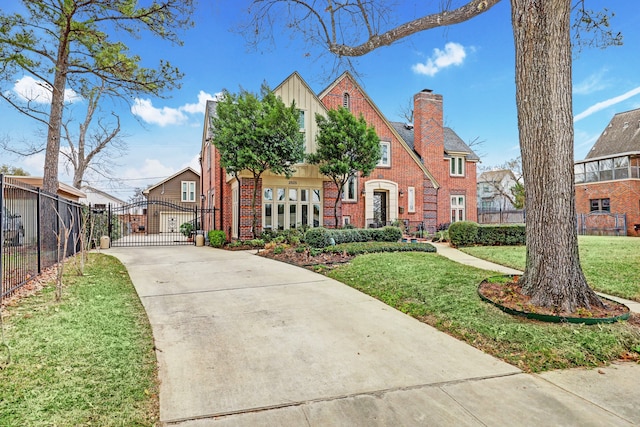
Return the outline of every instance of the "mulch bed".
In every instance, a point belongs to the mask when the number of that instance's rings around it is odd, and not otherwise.
[[[552,309],[536,306],[530,303],[530,297],[522,293],[522,288],[515,279],[513,282],[503,283],[491,283],[488,281],[483,281],[478,290],[481,295],[495,303],[510,309],[527,313],[531,313],[562,317],[583,318],[612,318],[623,315],[629,312],[629,308],[625,305],[617,302],[605,299],[601,299],[605,307],[580,308],[574,313],[559,312]]]
[[[258,255],[280,261],[310,269],[316,269],[319,265],[328,268],[348,262],[355,257],[344,253],[321,253],[312,257],[308,250],[302,252],[298,252],[293,248],[287,248],[282,252],[276,254],[273,249],[261,249],[258,253]]]

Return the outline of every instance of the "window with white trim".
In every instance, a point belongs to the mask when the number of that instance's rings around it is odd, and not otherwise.
[[[464,171],[465,161],[464,157],[457,156],[455,157],[451,157],[450,160],[450,175],[453,176],[463,176],[465,175]]]
[[[451,223],[459,221],[465,221],[465,196],[457,195],[452,195],[451,198]]]
[[[357,188],[357,177],[353,176],[349,178],[349,179],[343,188],[342,195],[342,201],[352,202],[356,202]]]
[[[408,199],[408,212],[410,213],[414,213],[415,211],[415,187],[408,187],[407,195]]]
[[[390,167],[391,165],[391,159],[390,161],[391,153],[390,154],[391,147],[391,143],[382,141],[380,143],[380,151],[381,155],[380,160],[377,166],[382,167]]]
[[[181,181],[181,202],[195,202],[196,198],[195,196],[196,190],[196,181]]]
[[[268,230],[276,230],[293,229],[303,225],[317,227],[322,225],[321,216],[321,189],[317,188],[277,187],[275,188],[269,187],[263,188],[262,207],[262,217],[263,229]]]

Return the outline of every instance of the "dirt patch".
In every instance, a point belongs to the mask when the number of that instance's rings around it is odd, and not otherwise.
[[[299,253],[295,248],[285,248],[282,252],[278,253],[273,249],[263,249],[258,252],[258,255],[280,261],[306,268],[314,270],[321,268],[327,269],[350,261],[355,257],[344,253],[321,253],[313,256],[308,248]]]
[[[573,318],[611,318],[623,315],[628,313],[629,309],[626,305],[605,299],[601,299],[604,305],[603,307],[578,308],[574,313],[559,312],[551,308],[542,307],[531,304],[530,297],[522,293],[522,287],[518,284],[517,279],[513,281],[504,283],[492,283],[488,281],[483,281],[479,288],[479,293],[486,298],[493,302],[509,309],[527,313]]]

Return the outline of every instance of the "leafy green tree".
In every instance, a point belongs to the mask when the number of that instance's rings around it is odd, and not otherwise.
[[[362,114],[358,120],[347,108],[340,107],[336,110],[329,110],[326,118],[322,115],[316,113],[316,121],[318,125],[318,134],[316,138],[317,151],[308,155],[309,163],[319,165],[320,172],[331,179],[337,187],[337,194],[334,204],[334,216],[336,229],[338,225],[338,215],[337,210],[345,186],[350,179],[356,176],[359,171],[362,177],[368,176],[380,160],[380,141],[373,127],[369,127]]]
[[[251,204],[252,208],[252,231],[254,238],[258,235],[258,218],[256,205],[259,180],[267,170],[290,177],[295,171],[294,164],[302,161],[304,157],[304,140],[299,127],[299,111],[293,101],[289,107],[269,89],[267,85],[263,83],[260,96],[243,90],[238,95],[225,91],[216,108],[216,115],[210,119],[213,130],[213,143],[219,151],[222,166],[240,182],[239,176],[241,172],[247,171],[252,175],[254,184]]]
[[[524,275],[520,279],[525,293],[531,296],[531,303],[565,312],[573,312],[579,307],[603,306],[602,302],[588,286],[580,265],[575,221],[576,211],[574,190],[573,153],[574,132],[572,113],[572,34],[577,47],[593,45],[603,47],[622,43],[622,36],[609,29],[609,11],[597,12],[585,8],[585,0],[511,0],[511,17],[515,48],[516,99],[527,212],[527,263]],[[264,38],[278,27],[273,23],[284,19],[283,27],[293,30],[310,44],[322,47],[340,60],[350,62],[349,58],[358,57],[422,31],[461,23],[489,11],[501,0],[466,0],[457,8],[453,2],[421,2],[425,9],[417,18],[395,26],[397,8],[389,1],[332,1],[320,3],[312,0],[253,0],[250,10],[249,37]],[[430,3],[439,4],[439,8],[431,13],[426,10]],[[593,37],[581,38],[588,31]]]
[[[4,164],[0,166],[0,174],[12,175],[19,176],[29,176],[28,172],[21,168]]]
[[[39,82],[49,95],[17,94],[0,86],[0,96],[21,112],[46,126],[47,132],[43,185],[43,189],[55,194],[58,184],[58,162],[63,114],[66,101],[75,94],[86,93],[86,88],[98,86],[99,80],[116,89],[114,96],[128,97],[137,94],[159,95],[165,90],[177,87],[182,74],[167,61],[161,61],[157,68],[146,68],[141,65],[142,58],[130,52],[122,36],[140,37],[145,32],[175,43],[180,43],[176,30],[190,26],[193,0],[148,0],[143,7],[133,0],[19,0],[22,4],[21,13],[8,14],[0,12],[0,80],[11,86],[19,77],[28,76]]]

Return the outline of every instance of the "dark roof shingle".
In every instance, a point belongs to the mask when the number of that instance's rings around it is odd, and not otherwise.
[[[479,157],[473,151],[451,128],[444,127],[444,147],[445,153],[449,152],[462,153],[467,153],[466,160],[478,161]],[[414,138],[414,127],[407,127],[405,123],[399,122],[391,122],[391,124],[397,132],[404,140],[408,144],[411,149],[415,151]]]
[[[640,152],[640,109],[636,109],[630,111],[619,113],[614,116],[607,127],[602,133],[587,155],[586,159],[615,156],[617,154],[635,152]]]

